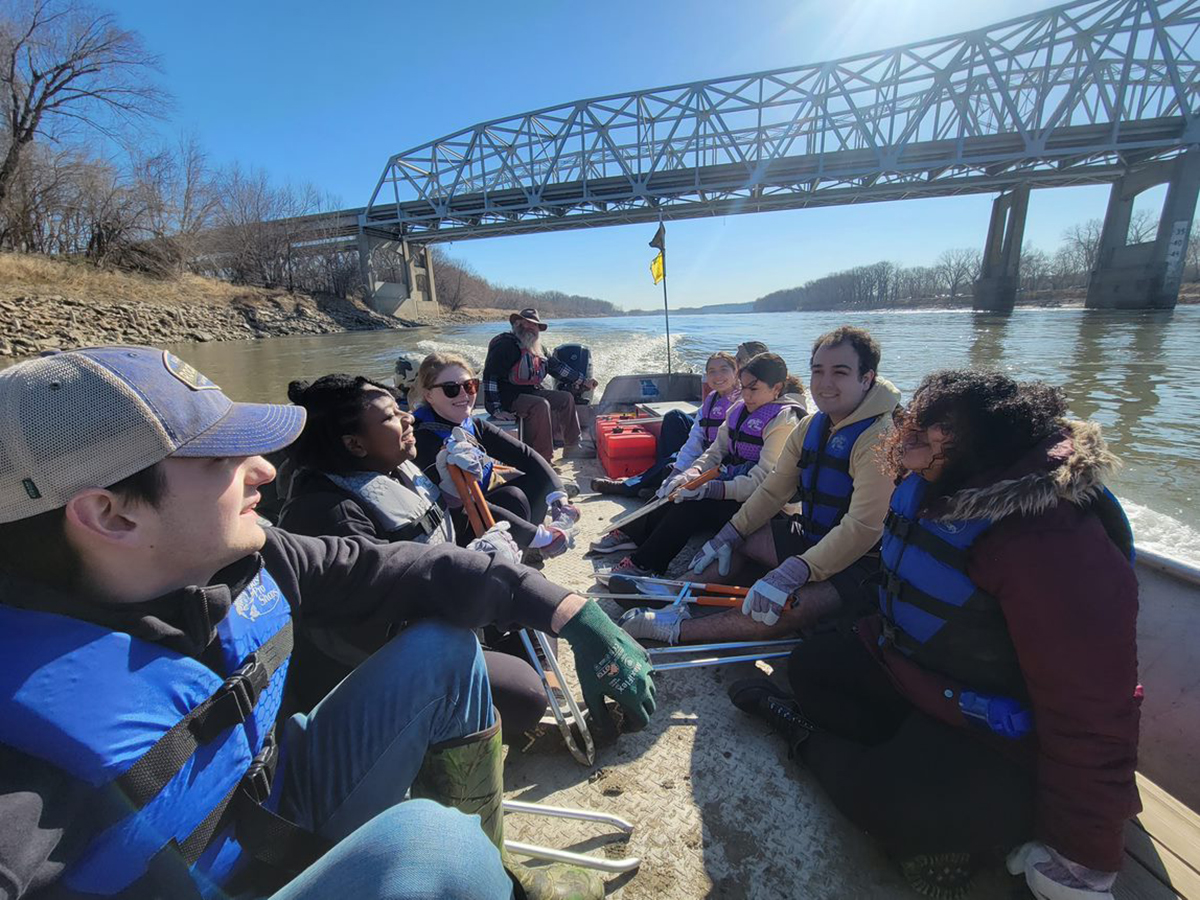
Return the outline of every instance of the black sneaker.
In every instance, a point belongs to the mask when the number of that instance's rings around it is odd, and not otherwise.
[[[790,758],[794,756],[798,748],[817,728],[803,714],[795,699],[766,676],[753,676],[735,681],[727,690],[731,701],[742,711],[762,719],[776,732],[783,736],[787,744]]]
[[[959,852],[914,855],[900,862],[900,868],[910,887],[921,895],[939,900],[959,900],[969,892],[972,875],[972,858],[969,853]]]

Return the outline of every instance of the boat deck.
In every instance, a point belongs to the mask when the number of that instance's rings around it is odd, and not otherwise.
[[[768,664],[760,662],[661,673],[656,676],[658,709],[648,728],[597,748],[595,767],[583,767],[568,754],[558,731],[552,727],[527,748],[511,747],[505,768],[509,799],[591,808],[625,817],[637,826],[629,838],[603,827],[580,822],[512,816],[506,829],[510,838],[559,848],[642,858],[640,870],[608,878],[609,896],[638,900],[682,900],[686,898],[888,898],[912,896],[898,872],[871,841],[843,819],[800,765],[787,759],[786,747],[763,724],[737,711],[726,698],[727,684]],[[588,492],[590,475],[601,474],[595,460],[567,462],[564,471],[580,483],[582,516],[577,549],[546,564],[545,574],[556,582],[580,591],[594,587],[593,570],[620,557],[583,558],[588,543],[606,531],[611,518],[639,504]],[[1012,898],[1013,881],[998,868],[978,879],[971,898]],[[699,539],[678,556],[672,572],[681,572]],[[564,646],[561,662],[569,680],[573,677],[571,654]]]
[[[595,766],[583,767],[569,755],[554,725],[525,746],[510,747],[506,763],[507,799],[593,809],[623,817],[636,825],[633,835],[579,821],[510,815],[506,836],[518,841],[612,857],[638,856],[643,862],[637,871],[608,877],[608,896],[639,900],[684,900],[688,898],[881,898],[916,897],[875,843],[843,819],[802,765],[788,759],[783,743],[761,723],[738,712],[727,699],[725,686],[755,669],[772,672],[770,663],[758,662],[659,673],[656,677],[658,708],[647,729],[598,745]],[[1148,699],[1143,707],[1142,768],[1161,788],[1139,776],[1145,811],[1127,827],[1127,863],[1115,889],[1116,900],[1200,900],[1200,817],[1184,803],[1195,805],[1198,719],[1200,696],[1192,688],[1200,650],[1177,636],[1195,631],[1199,615],[1195,587],[1139,565],[1142,594],[1139,640]],[[564,462],[564,474],[580,483],[582,517],[575,550],[546,564],[546,576],[579,592],[595,587],[593,571],[621,556],[585,558],[587,544],[608,530],[611,519],[640,505],[634,501],[589,493],[591,475],[602,474],[595,459]],[[979,874],[969,895],[973,900],[1030,897],[1022,879],[1009,877],[998,862]],[[680,576],[701,540],[697,538],[675,559],[669,574]],[[569,683],[574,680],[573,659],[564,643],[561,664]]]

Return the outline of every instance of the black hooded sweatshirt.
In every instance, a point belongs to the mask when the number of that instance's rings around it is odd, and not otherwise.
[[[437,618],[469,629],[494,622],[502,626],[522,625],[549,632],[553,612],[569,592],[529,568],[511,565],[447,544],[434,547],[410,543],[376,543],[362,538],[309,538],[269,528],[264,549],[220,571],[209,585],[187,587],[139,604],[105,605],[81,595],[67,595],[0,574],[0,603],[83,619],[206,661],[206,654],[216,652],[216,626],[229,611],[232,601],[264,565],[289,603],[296,621],[327,627]],[[93,837],[97,817],[96,791],[51,765],[0,745],[0,900],[77,897],[57,880],[65,868]],[[167,895],[174,891],[145,877],[122,895],[127,899]]]

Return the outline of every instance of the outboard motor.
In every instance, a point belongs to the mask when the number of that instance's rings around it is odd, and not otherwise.
[[[554,349],[553,356],[590,380],[593,376],[593,367],[591,354],[589,349],[579,344],[564,344]],[[555,377],[554,384],[556,389],[570,391],[575,397],[577,404],[584,405],[590,404],[594,396],[594,388],[583,390],[573,390],[559,379]]]
[[[401,394],[402,405],[408,406],[408,398],[409,392],[416,383],[418,369],[423,358],[422,354],[415,352],[402,352],[396,360],[393,379],[395,386]]]

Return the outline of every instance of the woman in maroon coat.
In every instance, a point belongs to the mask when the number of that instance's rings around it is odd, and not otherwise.
[[[1066,420],[1062,392],[1042,383],[1018,383],[1000,374],[950,370],[927,376],[898,420],[881,460],[898,479],[880,555],[886,571],[878,612],[857,622],[854,634],[824,633],[804,641],[789,661],[792,696],[763,677],[740,681],[729,689],[734,703],[779,729],[846,815],[884,844],[916,889],[930,896],[957,897],[966,891],[972,871],[990,855],[1009,853],[1009,871],[1023,875],[1036,897],[1108,898],[1122,859],[1124,822],[1140,808],[1134,781],[1138,734],[1136,629],[1137,584],[1131,562],[1132,538],[1124,513],[1102,482],[1116,464],[1094,424]]]

